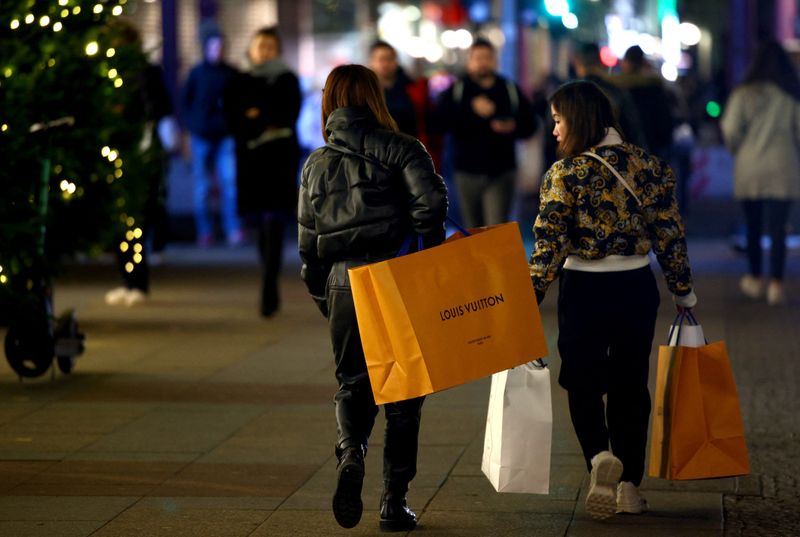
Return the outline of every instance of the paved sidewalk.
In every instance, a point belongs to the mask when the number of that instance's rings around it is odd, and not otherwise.
[[[70,376],[44,377],[19,383],[5,362],[0,362],[0,536],[160,536],[225,537],[377,535],[383,423],[379,417],[372,440],[364,492],[365,514],[359,527],[348,531],[337,527],[329,508],[335,473],[333,396],[335,384],[326,326],[289,266],[284,283],[284,309],[274,320],[257,317],[258,275],[252,252],[172,250],[172,261],[154,270],[152,300],[132,309],[105,306],[102,294],[117,284],[112,267],[74,266],[56,287],[56,308],[77,307],[80,324],[87,335],[87,350]],[[722,243],[692,245],[698,267],[699,316],[709,338],[727,340],[741,393],[756,475],[748,478],[681,483],[647,479],[642,486],[653,512],[640,517],[616,517],[605,523],[591,521],[582,505],[588,478],[568,417],[565,394],[555,383],[559,360],[551,359],[555,417],[551,493],[547,496],[497,494],[479,471],[489,384],[485,379],[429,397],[424,406],[419,471],[408,500],[421,517],[415,536],[605,536],[696,537],[727,535],[799,535],[797,474],[798,392],[797,371],[800,286],[789,287],[796,299],[790,306],[775,308],[743,301],[735,292],[741,262]],[[542,307],[551,350],[555,335],[554,291]],[[664,334],[672,317],[671,305],[664,300],[659,327]],[[797,278],[797,258],[788,276]]]

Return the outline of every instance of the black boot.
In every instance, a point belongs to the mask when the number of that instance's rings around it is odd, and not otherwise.
[[[401,494],[396,495],[390,492],[384,492],[381,500],[380,521],[380,527],[381,531],[394,532],[413,530],[417,524],[417,519],[416,515],[407,505],[405,495]]]
[[[332,507],[335,518],[339,525],[345,528],[353,528],[358,524],[362,516],[363,506],[361,495],[363,481],[365,472],[363,453],[361,447],[348,447],[343,450],[337,467],[337,484],[332,503]]]

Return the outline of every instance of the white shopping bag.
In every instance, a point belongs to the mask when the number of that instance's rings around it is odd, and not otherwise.
[[[675,322],[671,325],[668,338],[668,346],[680,346],[696,348],[705,346],[707,343],[701,326],[690,312],[684,315],[678,315]]]
[[[552,407],[549,370],[540,359],[493,375],[488,410],[482,466],[482,470],[498,492],[549,494],[549,482],[552,433]]]

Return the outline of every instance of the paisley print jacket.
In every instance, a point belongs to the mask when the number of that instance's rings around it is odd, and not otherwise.
[[[665,162],[634,145],[622,143],[589,148],[607,160],[628,182],[642,202],[641,206],[612,173],[598,159],[581,155],[566,158],[555,163],[545,175],[540,194],[540,212],[534,225],[535,247],[530,259],[531,278],[537,293],[543,293],[558,276],[568,255],[575,255],[587,260],[599,260],[611,255],[627,256],[648,254],[652,249],[664,273],[670,292],[681,297],[692,291],[692,279],[687,254],[684,229],[678,210],[675,194],[675,178],[672,170]]]

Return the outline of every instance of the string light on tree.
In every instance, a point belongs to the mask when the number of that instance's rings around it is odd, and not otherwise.
[[[62,23],[60,22],[56,22],[53,26],[53,30],[54,32],[58,32],[61,31],[62,27]]]
[[[98,43],[96,41],[92,41],[86,45],[85,51],[87,55],[91,56],[96,55],[99,49]]]
[[[35,20],[35,18],[33,14],[27,14],[24,20],[26,24],[32,24]]]
[[[41,17],[39,22],[40,24],[40,26],[45,27],[49,25],[50,21],[50,20],[49,16],[45,15],[46,16]]]
[[[103,9],[103,6],[100,4],[96,4],[93,9],[93,13],[98,14],[102,13]]]
[[[20,27],[20,23],[18,19],[15,19],[11,21],[10,26],[11,29],[14,30]]]

